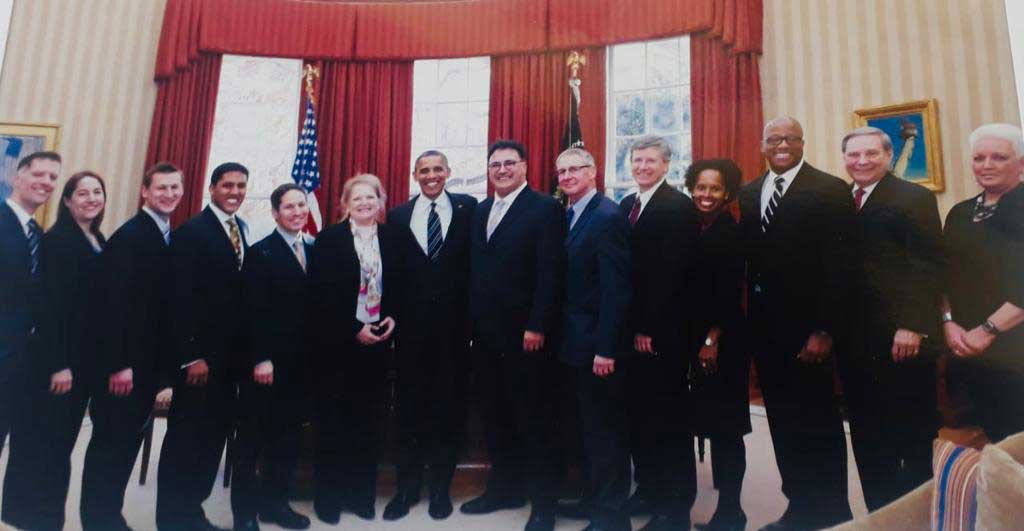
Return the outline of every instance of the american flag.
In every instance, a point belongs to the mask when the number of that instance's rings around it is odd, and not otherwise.
[[[320,187],[320,171],[318,161],[317,139],[315,111],[312,101],[307,98],[306,109],[303,125],[298,141],[297,149],[292,171],[293,180],[307,192],[307,199],[310,210],[310,217],[306,227],[306,232],[315,236],[322,227],[322,219],[316,193]]]

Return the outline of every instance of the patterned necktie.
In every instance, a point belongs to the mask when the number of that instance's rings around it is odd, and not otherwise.
[[[574,208],[571,206],[567,208],[566,215],[566,219],[567,227],[571,229],[573,220],[574,218]]]
[[[32,279],[38,278],[39,270],[39,248],[41,240],[42,232],[35,219],[31,219],[27,222],[28,230],[27,236],[30,255],[30,275]]]
[[[641,199],[638,193],[635,197],[634,201],[628,216],[628,219],[631,226],[635,226],[639,218],[641,210]]]
[[[491,210],[487,226],[487,231],[486,235],[488,241],[499,223],[500,217],[506,206],[505,200],[499,198],[494,204]]]
[[[854,196],[857,210],[859,211],[863,205],[863,200],[866,193],[863,188],[858,187],[855,191]]]
[[[237,263],[238,267],[241,268],[242,262],[242,241],[238,225],[234,217],[232,217],[225,221],[229,227],[229,231],[230,241],[236,255]]]
[[[433,261],[437,259],[440,253],[443,243],[442,229],[439,216],[436,211],[436,203],[431,201],[431,208],[427,220],[427,253],[430,260]]]
[[[783,195],[783,190],[784,178],[780,176],[775,179],[775,190],[769,202],[761,221],[761,227],[763,232],[767,232],[768,228],[772,222],[776,211]]]
[[[293,241],[292,248],[294,253],[300,265],[305,272],[306,270],[306,262],[305,255],[302,248],[302,237],[300,233],[300,236]]]

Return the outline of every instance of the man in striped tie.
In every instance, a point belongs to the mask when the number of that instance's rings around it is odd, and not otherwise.
[[[741,230],[747,251],[749,302],[750,342],[763,392],[775,454],[782,479],[782,491],[790,501],[786,513],[770,529],[796,529],[823,528],[851,518],[847,497],[847,460],[844,434],[834,395],[834,353],[848,347],[847,321],[855,254],[852,243],[855,210],[849,188],[841,179],[816,169],[803,160],[803,128],[795,119],[784,117],[769,120],[764,129],[761,147],[770,171],[744,187],[740,194]]]
[[[477,200],[469,195],[445,192],[445,184],[451,172],[446,155],[430,149],[415,160],[413,175],[421,192],[388,213],[388,223],[399,233],[401,250],[410,280],[402,297],[402,311],[404,326],[397,328],[397,383],[396,387],[398,448],[397,459],[397,494],[386,506],[383,516],[387,521],[402,518],[419,499],[425,468],[430,502],[428,512],[433,519],[445,519],[453,512],[449,492],[455,466],[456,452],[465,418],[466,355],[468,346],[467,305],[470,224]]]

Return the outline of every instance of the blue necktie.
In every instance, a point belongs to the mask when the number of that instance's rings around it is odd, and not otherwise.
[[[436,211],[436,203],[431,201],[431,209],[428,215],[427,224],[427,253],[430,260],[433,261],[439,256],[443,241],[440,219]]]
[[[571,229],[572,223],[574,216],[574,210],[572,206],[571,206],[567,209],[566,214],[566,218],[567,228]]]
[[[27,224],[28,228],[28,235],[27,235],[30,254],[30,275],[32,279],[38,278],[39,270],[39,249],[42,233],[38,224],[34,219],[30,219]]]

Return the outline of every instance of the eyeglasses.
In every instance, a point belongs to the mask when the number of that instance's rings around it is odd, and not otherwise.
[[[573,175],[577,175],[585,168],[591,167],[593,165],[587,164],[580,166],[572,166],[565,168],[558,168],[556,171],[557,176],[561,177],[567,174]]]
[[[785,141],[790,145],[798,145],[803,143],[803,138],[798,136],[772,136],[764,139],[764,143],[769,146],[775,147],[781,145],[782,142]]]
[[[503,161],[497,161],[489,163],[487,167],[489,171],[497,171],[503,167],[506,169],[511,169],[519,163],[524,162],[521,160],[507,160]]]

